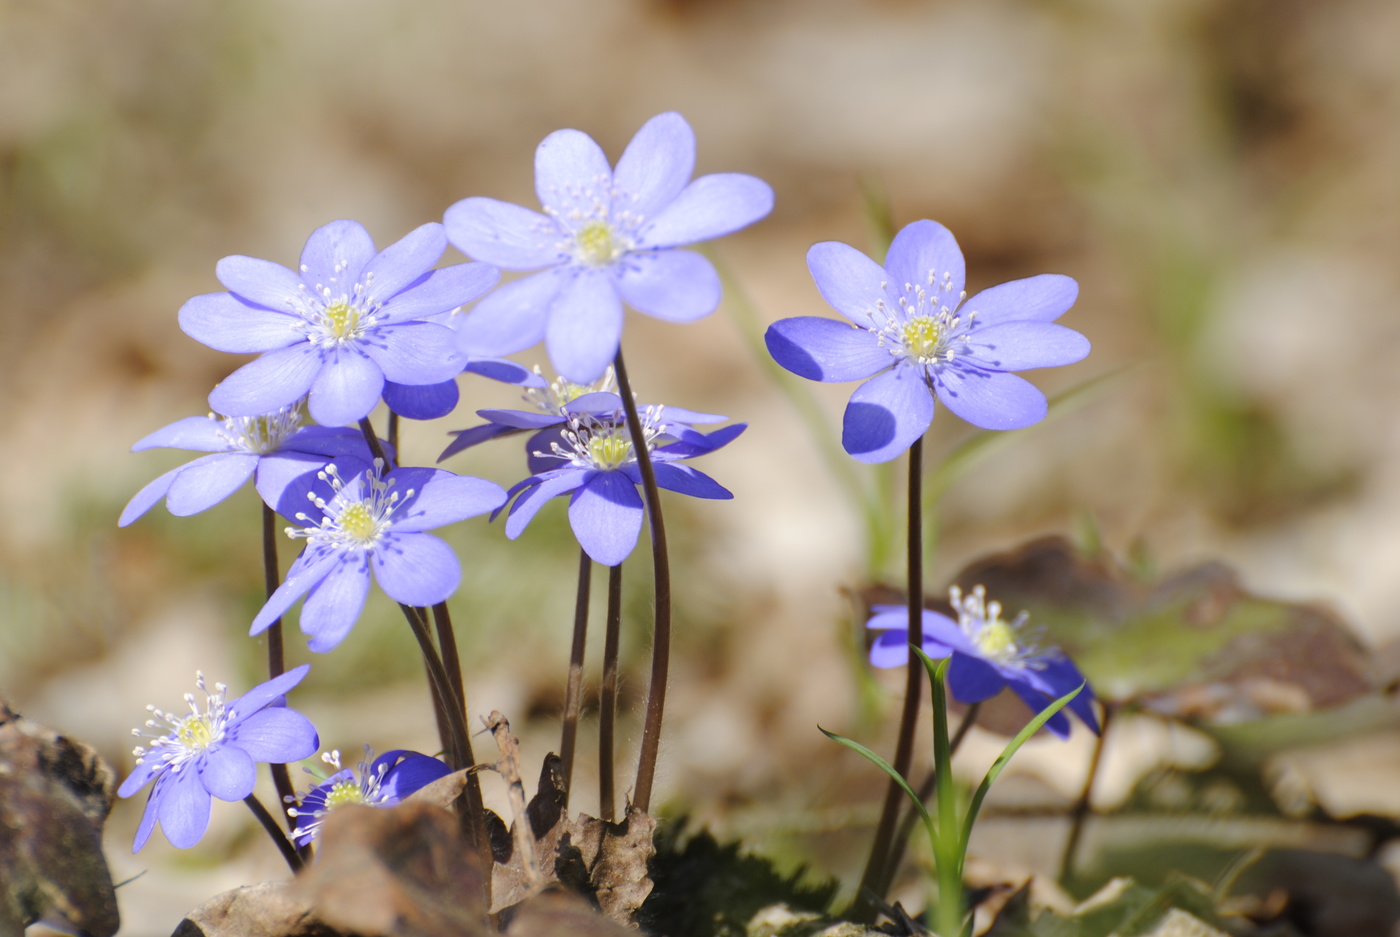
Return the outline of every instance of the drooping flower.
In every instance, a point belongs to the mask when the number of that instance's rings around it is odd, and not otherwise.
[[[1100,730],[1092,705],[1094,694],[1073,662],[1056,648],[1039,648],[1027,628],[1029,615],[1023,611],[1010,622],[1003,620],[1001,603],[986,600],[985,589],[979,585],[965,596],[957,585],[950,588],[950,599],[959,621],[930,610],[923,610],[923,652],[933,659],[951,658],[947,675],[948,690],[956,700],[970,705],[990,698],[1008,686],[1036,713],[1083,683],[1085,688],[1067,705],[1094,733]],[[905,666],[910,658],[907,608],[900,606],[877,606],[866,627],[880,631],[870,651],[870,661],[877,667]],[[1063,738],[1069,735],[1069,723],[1063,713],[1055,713],[1045,726]]]
[[[367,746],[365,758],[353,769],[342,767],[339,750],[322,755],[322,760],[337,771],[307,792],[297,807],[289,808],[288,813],[295,818],[295,827],[291,835],[293,842],[300,848],[318,837],[323,819],[337,807],[353,804],[384,808],[393,806],[428,784],[451,773],[451,768],[437,758],[405,750],[391,750],[375,758]]]
[[[808,252],[808,267],[824,299],[850,322],[814,317],[795,317],[774,322],[764,337],[771,355],[783,367],[803,377],[824,382],[865,381],[853,394],[844,415],[842,445],[857,460],[874,463],[894,459],[925,433],[933,419],[935,398],[964,420],[982,428],[1006,430],[1029,426],[1046,416],[1047,400],[1037,388],[1011,372],[1073,363],[1087,356],[1091,346],[1081,334],[1053,322],[1073,305],[1079,288],[1073,279],[1057,275],[1042,275],[1001,284],[966,299],[963,257],[951,233],[936,222],[925,220],[906,225],[895,237],[883,267],[850,246],[836,242],[817,243]]]
[[[443,227],[435,223],[422,226],[379,253],[367,231],[354,221],[335,221],[315,231],[307,241],[297,272],[270,261],[241,256],[224,257],[216,267],[217,276],[229,292],[196,296],[180,309],[180,327],[194,339],[221,351],[262,354],[230,375],[210,393],[210,406],[219,413],[251,416],[272,411],[308,395],[311,418],[325,425],[346,425],[366,416],[379,401],[386,381],[412,386],[445,382],[460,372],[464,363],[451,328],[425,320],[478,298],[495,284],[500,272],[488,263],[465,263],[433,271],[447,245]]]
[[[311,475],[333,458],[350,456],[367,463],[372,457],[361,433],[351,429],[302,425],[301,403],[297,402],[264,415],[253,417],[186,417],[147,436],[131,447],[135,451],[164,447],[211,453],[161,475],[132,497],[119,519],[119,526],[129,526],[164,496],[169,512],[180,517],[198,513],[224,500],[251,478],[265,501],[276,509],[295,480]]]
[[[309,495],[316,514],[299,513],[295,518],[308,526],[286,528],[289,536],[308,540],[308,545],[290,566],[286,577],[255,618],[249,634],[261,633],[305,595],[299,623],[312,651],[325,652],[337,646],[357,620],[368,592],[371,575],[394,601],[423,608],[447,600],[460,581],[460,565],[450,546],[426,531],[490,511],[504,503],[506,493],[492,482],[431,468],[399,468],[385,473],[377,459],[373,467],[351,462],[344,476],[334,463],[320,473],[320,490]]]
[[[407,385],[385,381],[383,399],[392,412],[407,418],[418,420],[434,420],[450,414],[459,403],[460,393],[456,379],[433,384]],[[473,357],[468,354],[462,372],[476,374],[499,382],[530,387],[540,386],[544,383],[534,373],[509,359],[485,357]]]
[[[556,496],[571,495],[568,513],[572,530],[584,551],[596,562],[612,567],[622,563],[635,546],[644,518],[644,502],[637,489],[642,483],[635,448],[618,400],[616,410],[603,416],[589,410],[571,412],[550,452],[538,451],[533,455],[560,466],[537,473],[514,486],[506,495],[511,502],[506,525],[507,536],[515,540],[546,501]],[[720,449],[743,432],[747,424],[736,424],[705,434],[682,426],[676,432],[665,421],[669,407],[648,407],[640,412],[644,441],[650,454],[658,487],[706,499],[730,499],[733,495],[707,475],[678,461]]]
[[[255,687],[237,699],[226,700],[227,687],[216,683],[211,694],[201,673],[197,678],[198,687],[206,696],[202,709],[194,694],[185,694],[188,713],[169,713],[151,706],[146,728],[169,731],[155,737],[136,729],[134,735],[154,738],[147,748],[135,748],[136,766],[117,791],[122,798],[130,797],[155,780],[134,841],[133,853],[144,847],[158,821],[170,844],[182,849],[195,845],[207,828],[213,796],[226,801],[243,800],[254,791],[257,762],[282,764],[308,757],[320,746],[316,730],[305,716],[285,707],[284,694],[297,685],[310,668],[305,664]]]
[[[613,170],[598,144],[579,130],[560,130],[548,136],[535,152],[536,191],[545,213],[488,198],[470,197],[448,208],[444,221],[450,241],[468,256],[511,270],[546,270],[502,287],[470,311],[459,331],[465,346],[480,354],[502,355],[524,350],[544,340],[556,371],[582,385],[598,379],[620,348],[624,302],[640,312],[669,321],[692,321],[713,312],[720,299],[720,279],[710,262],[697,253],[675,248],[732,233],[768,215],[774,202],[771,187],[755,177],[732,172],[691,178],[695,161],[695,137],[689,125],[678,113],[664,113],[649,120],[631,141]]]

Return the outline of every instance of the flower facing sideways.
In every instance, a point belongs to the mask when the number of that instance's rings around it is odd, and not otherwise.
[[[305,716],[285,707],[284,694],[298,684],[310,668],[305,664],[254,688],[239,698],[226,700],[227,687],[218,683],[210,693],[201,673],[197,683],[206,698],[202,709],[194,694],[185,694],[189,713],[170,713],[148,706],[153,717],[145,723],[148,730],[168,730],[167,734],[156,736],[134,729],[134,735],[154,738],[148,746],[135,748],[136,768],[117,791],[122,798],[131,797],[150,782],[155,781],[135,838],[133,852],[144,847],[158,821],[170,844],[182,849],[195,845],[207,828],[213,796],[228,801],[243,800],[254,791],[257,762],[282,764],[308,757],[320,746],[316,730]]]
[[[958,622],[930,609],[923,612],[923,650],[931,659],[951,658],[947,678],[949,692],[961,703],[972,704],[991,698],[1008,686],[1036,713],[1086,681],[1075,666],[1059,649],[1039,649],[1027,631],[1028,614],[1023,612],[1010,622],[1002,620],[1000,603],[986,601],[985,590],[979,585],[965,596],[956,585],[950,589],[951,604],[958,615]],[[881,668],[907,665],[910,657],[907,609],[901,606],[877,606],[866,627],[880,631],[869,653],[872,664]],[[1100,731],[1092,705],[1094,695],[1088,685],[1067,705],[1092,731]],[[1069,723],[1063,714],[1055,713],[1045,726],[1063,738],[1069,735]]]
[[[452,772],[450,767],[436,758],[405,750],[392,750],[374,759],[367,747],[366,758],[353,769],[342,767],[339,750],[322,755],[322,760],[337,771],[307,792],[297,807],[289,808],[288,812],[296,821],[291,837],[297,846],[304,846],[317,837],[325,816],[338,807],[353,804],[384,808],[393,806],[428,784]]]

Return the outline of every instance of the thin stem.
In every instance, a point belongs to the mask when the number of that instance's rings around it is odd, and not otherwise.
[[[244,798],[244,802],[249,808],[272,839],[293,872],[297,874],[303,867],[303,860],[287,837],[282,831],[276,820],[258,799],[255,795],[251,794]]]
[[[432,606],[432,612],[436,633],[445,671],[455,698],[456,705],[462,716],[462,723],[466,724],[465,694],[459,654],[451,614],[445,601]]]
[[[564,707],[560,752],[560,770],[564,784],[564,806],[567,807],[570,792],[582,695],[583,669],[589,613],[590,586],[592,561],[586,552],[580,549],[580,553],[574,625]]]
[[[399,452],[400,418],[398,414],[391,410],[388,415],[387,440],[391,448],[397,453]]]
[[[1081,793],[1071,813],[1071,824],[1061,857],[1057,881],[1066,882],[1073,873],[1084,825],[1090,812],[1092,794],[1097,776],[1113,710],[1105,704],[1099,734],[1092,754],[1087,776]]]
[[[922,516],[922,437],[909,448],[908,468],[907,541],[908,623],[909,644],[920,649],[923,645]],[[903,792],[892,779],[888,785],[882,810],[853,911],[853,917],[857,922],[872,920],[876,909],[870,898],[883,899],[884,891],[878,886],[887,879],[885,871],[891,852],[891,844]],[[920,703],[922,669],[911,654],[907,672],[906,690],[895,755],[892,765],[900,777],[908,777],[912,761],[915,730]]]
[[[276,530],[277,522],[276,513],[265,502],[262,506],[262,537],[266,594],[270,598],[278,587],[280,581]],[[282,621],[279,616],[266,631],[268,656],[269,680],[285,673],[285,662]],[[270,764],[270,770],[279,801],[283,806],[283,816],[290,831],[296,823],[285,811],[285,807],[295,803],[295,792],[287,766],[283,764]]]
[[[615,793],[614,788],[614,737],[618,690],[618,664],[620,637],[622,566],[609,567],[607,610],[600,705],[599,740],[599,771],[600,817],[609,823],[614,820]]]
[[[359,419],[358,425],[374,458],[382,462],[384,472],[389,471],[392,467],[380,440],[374,430],[368,417]]]
[[[668,552],[658,486],[620,347],[614,362],[619,392],[624,405],[629,430],[642,479],[651,535],[655,589],[652,668],[645,715],[633,803],[645,814],[649,809],[663,720],[671,641],[671,593]]]

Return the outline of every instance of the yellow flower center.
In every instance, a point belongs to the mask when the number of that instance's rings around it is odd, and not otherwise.
[[[579,259],[590,265],[601,266],[613,262],[621,252],[621,248],[614,236],[613,228],[606,222],[601,220],[594,220],[583,226],[576,234],[576,241]]]
[[[998,619],[987,623],[976,635],[976,642],[981,650],[989,657],[996,659],[1015,654],[1016,649],[1015,634],[1007,623]]]
[[[181,721],[175,728],[175,733],[180,742],[189,749],[204,750],[215,740],[214,734],[210,721],[210,714],[192,714]]]
[[[326,308],[324,314],[326,327],[334,339],[342,341],[354,337],[358,334],[361,317],[360,310],[343,299],[334,302]]]
[[[329,810],[347,804],[364,804],[364,797],[362,787],[358,782],[348,779],[342,779],[335,782],[325,799],[325,808]]]
[[[378,525],[373,513],[364,502],[357,502],[349,505],[341,513],[337,519],[338,526],[348,537],[362,543],[367,543],[373,540],[378,530]]]
[[[937,316],[918,316],[909,320],[902,329],[901,337],[903,346],[909,356],[922,360],[931,360],[937,353],[944,327]]]
[[[618,468],[629,459],[632,449],[631,441],[620,433],[609,433],[605,435],[594,435],[588,441],[587,447],[590,457],[597,467],[605,470]]]

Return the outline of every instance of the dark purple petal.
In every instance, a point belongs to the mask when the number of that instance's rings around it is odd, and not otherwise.
[[[733,498],[733,494],[708,476],[689,466],[657,462],[653,467],[658,487],[697,498],[728,500]]]
[[[1038,714],[1054,702],[1054,698],[1049,697],[1019,681],[1009,679],[1008,684],[1011,688],[1026,704],[1031,710],[1033,714]],[[1054,715],[1046,722],[1044,727],[1057,736],[1063,739],[1068,737],[1070,733],[1070,724],[1063,710]]]
[[[312,288],[329,287],[336,296],[350,293],[365,266],[376,254],[372,238],[361,224],[348,220],[339,220],[319,228],[308,238],[300,258],[302,281]]]
[[[632,139],[618,162],[614,175],[615,188],[626,200],[622,205],[629,213],[641,218],[648,218],[674,200],[684,188],[694,171],[696,144],[692,129],[679,113],[667,112],[649,119]]]
[[[821,242],[808,249],[807,260],[809,270],[820,293],[829,305],[852,322],[863,327],[870,327],[874,324],[870,314],[883,304],[887,307],[891,301],[885,287],[890,278],[884,268],[856,249],[840,242]]]
[[[434,384],[418,385],[405,385],[386,380],[383,395],[384,401],[391,411],[403,417],[418,420],[432,420],[448,415],[454,410],[460,398],[460,392],[455,379]]]
[[[1043,394],[1029,382],[1010,373],[960,369],[955,365],[942,368],[937,377],[936,387],[938,399],[954,413],[967,422],[986,429],[1007,430],[1022,428],[1041,421],[1049,409]]]
[[[544,339],[548,314],[559,292],[571,278],[557,270],[549,270],[502,286],[486,296],[468,313],[457,328],[459,350],[470,356],[486,355],[493,356],[509,354],[532,347]]]
[[[165,496],[178,475],[187,466],[180,466],[161,475],[142,488],[125,507],[118,521],[119,528],[127,526],[143,515],[158,501]]]
[[[299,626],[302,632],[311,638],[307,645],[313,652],[323,653],[334,649],[344,638],[355,623],[362,609],[369,589],[370,575],[364,554],[346,554],[344,561],[332,567],[328,574],[312,587],[307,596],[300,615]]]
[[[996,668],[979,657],[954,650],[947,674],[948,689],[954,699],[966,704],[978,703],[994,696],[1002,690],[1006,682]]]
[[[565,429],[562,425],[542,430],[532,435],[526,442],[527,469],[535,476],[558,470],[569,463],[554,455],[553,446],[557,444],[565,451],[569,451],[569,445],[564,436]]]
[[[638,311],[666,321],[689,322],[707,315],[714,311],[720,301],[721,287],[719,276],[708,259],[694,252],[685,250],[665,250],[629,254],[621,265],[618,287],[624,301]]]
[[[393,297],[378,311],[379,322],[386,323],[423,319],[451,311],[477,299],[497,284],[500,274],[499,269],[491,264],[474,262],[459,264],[433,271],[419,283]]]
[[[462,370],[464,356],[457,350],[457,336],[453,330],[442,325],[423,321],[412,321],[378,327],[374,333],[374,339],[362,341],[359,345],[363,352],[378,365],[385,379],[401,384],[416,385],[435,384],[454,379]]]
[[[560,293],[552,306],[546,331],[546,344],[550,359],[557,372],[574,383],[586,384],[598,379],[614,359],[619,347],[623,323],[623,309],[612,279],[601,271],[588,270],[579,272]]]
[[[263,457],[264,462],[270,459],[276,459],[288,454],[302,453],[334,457],[349,456],[354,457],[368,465],[373,460],[370,451],[359,429],[310,425],[301,428],[284,442],[279,452],[269,454]]]
[[[379,765],[388,762],[391,755],[398,762],[390,767],[381,784],[381,791],[387,795],[388,802],[397,803],[428,784],[451,773],[451,768],[440,760],[420,753],[398,751],[387,753],[374,761],[369,768],[372,776]]]
[[[252,793],[256,780],[256,769],[253,758],[241,748],[226,743],[210,747],[199,762],[199,775],[204,788],[212,795],[226,801],[239,801]]]
[[[765,334],[765,342],[770,354],[782,367],[809,380],[839,382],[865,379],[896,363],[888,347],[882,345],[875,334],[842,321],[816,317],[796,317],[781,320],[772,324]]]
[[[231,450],[234,446],[223,433],[223,422],[207,416],[190,416],[172,423],[148,435],[132,446],[133,452],[161,447],[210,452],[222,452]]]
[[[904,452],[927,431],[933,417],[933,396],[924,382],[922,368],[896,367],[865,382],[853,394],[844,414],[842,443],[847,452],[860,461],[874,463],[889,461]]]
[[[258,416],[270,413],[305,396],[322,367],[322,356],[318,349],[305,341],[289,347],[269,352],[241,367],[214,388],[209,397],[210,406],[215,412],[237,416]]]
[[[539,483],[523,493],[511,504],[505,527],[507,538],[514,539],[518,538],[532,518],[545,503],[552,498],[574,490],[586,482],[590,473],[583,470],[561,470],[557,475],[543,479]]]
[[[457,437],[443,451],[435,461],[440,462],[466,449],[481,443],[500,436],[516,434],[523,431],[514,427],[493,423],[489,423],[459,431],[452,431],[451,435]]]
[[[1078,294],[1078,284],[1072,279],[1063,275],[1044,274],[998,285],[976,294],[965,303],[960,311],[963,315],[975,313],[977,322],[986,327],[1012,321],[1028,320],[1049,322],[1058,318],[1074,304]]]
[[[903,666],[908,664],[910,656],[909,652],[910,638],[908,631],[902,627],[881,632],[873,642],[870,653],[870,661],[873,666],[884,668]],[[940,659],[953,653],[952,649],[938,643],[926,637],[923,646],[924,653],[934,659]]]
[[[570,524],[580,545],[593,561],[608,566],[620,565],[635,547],[644,517],[643,503],[633,481],[620,472],[600,472],[593,474],[586,484],[573,494],[568,511]]]
[[[403,238],[381,251],[366,264],[359,277],[366,287],[364,302],[368,305],[383,304],[427,274],[440,259],[447,246],[447,240],[441,223],[431,222],[418,227]],[[384,313],[396,321],[412,317],[389,311],[390,306]],[[425,314],[447,311],[467,300],[463,300]]]
[[[694,431],[687,432],[680,441],[658,448],[654,454],[655,461],[662,462],[704,455],[723,447],[736,438],[747,428],[747,424],[739,423],[705,434]]]
[[[299,452],[282,452],[260,458],[254,477],[254,484],[263,501],[284,518],[295,521],[297,513],[304,513],[313,508],[307,495],[314,490],[319,490],[317,474],[331,462],[331,456]],[[367,466],[370,457],[366,446],[363,461]]]
[[[767,183],[753,176],[737,173],[722,173],[702,176],[690,183],[677,197],[638,232],[639,249],[676,247],[725,235],[746,227],[769,214],[773,206],[773,191]]]
[[[299,307],[303,297],[301,280],[294,271],[271,261],[239,255],[221,258],[216,267],[216,277],[228,290],[247,302],[281,313],[287,313]]]
[[[475,197],[458,201],[445,212],[444,223],[449,241],[467,256],[510,270],[529,270],[564,262],[568,257],[559,247],[562,234],[558,225],[546,216],[520,206],[484,197]]]
[[[478,415],[504,427],[525,430],[536,430],[560,424],[567,420],[563,416],[539,412],[512,410],[485,409],[477,411]]]
[[[310,388],[308,402],[308,410],[312,418],[323,425],[342,426],[354,423],[368,415],[378,403],[382,395],[384,375],[379,365],[359,351],[350,347],[340,347],[329,354]]]
[[[1083,359],[1090,352],[1090,343],[1082,334],[1058,324],[1032,321],[1017,321],[973,331],[966,356],[976,367],[1000,371],[1013,371],[1067,365]]]
[[[319,746],[319,736],[312,724],[303,714],[281,706],[272,706],[260,710],[244,719],[230,730],[228,737],[229,744],[238,746],[257,762],[280,764],[294,762],[313,755]]]
[[[541,376],[509,359],[486,357],[482,358],[468,358],[464,370],[499,382],[534,388],[544,388],[548,383]]]
[[[929,277],[932,272],[939,295],[947,297],[941,304],[955,307],[965,284],[965,270],[963,256],[952,234],[942,225],[929,220],[921,220],[909,224],[897,234],[891,244],[885,263],[890,292],[896,295],[903,295],[906,285],[930,289]]]
[[[210,796],[201,783],[198,772],[192,764],[186,764],[179,772],[167,772],[158,782],[159,787],[153,794],[153,800],[160,795],[157,807],[159,822],[166,837],[172,845],[178,848],[189,848],[195,845],[207,829],[212,801]]]
[[[334,551],[314,551],[308,550],[300,555],[288,571],[286,578],[268,599],[251,624],[249,634],[256,635],[267,629],[273,622],[281,617],[314,586],[329,574],[334,567],[344,559],[343,555]]]
[[[305,339],[299,328],[303,321],[300,317],[283,311],[275,311],[251,304],[229,293],[222,292],[197,296],[187,301],[178,312],[179,327],[190,337],[216,350],[233,353],[260,353],[288,346]]]
[[[169,488],[166,503],[167,509],[176,516],[188,516],[202,511],[222,501],[243,485],[253,474],[259,460],[257,455],[244,452],[227,452],[204,456],[188,464],[175,478]]]
[[[1096,698],[1094,693],[1079,670],[1069,658],[1057,654],[1053,654],[1042,661],[1040,676],[1052,689],[1053,698],[1058,698],[1083,684],[1083,688],[1066,707],[1076,714],[1096,735],[1101,731],[1093,705]]]
[[[596,205],[601,199],[605,203],[612,186],[612,171],[604,153],[595,141],[581,131],[565,129],[550,134],[538,146],[535,157],[535,181],[537,194],[542,205],[557,223],[573,231],[597,217]]]
[[[373,550],[371,561],[375,577],[383,591],[396,601],[412,606],[427,607],[446,600],[456,589],[461,577],[460,563],[451,547],[437,537],[424,533],[406,533],[401,535],[389,534]]]
[[[444,470],[428,468],[407,468],[394,471],[389,475],[403,498],[411,488],[418,494],[393,515],[392,530],[399,532],[416,532],[428,530],[490,512],[505,503],[505,492],[499,485],[483,479],[458,475]]]

